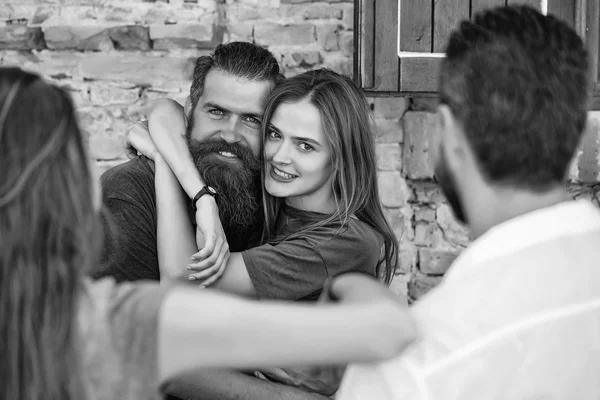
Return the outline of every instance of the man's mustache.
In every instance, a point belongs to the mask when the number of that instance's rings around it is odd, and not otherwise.
[[[260,168],[260,159],[254,155],[250,149],[237,143],[229,143],[223,140],[218,140],[200,141],[196,139],[190,139],[188,145],[193,158],[203,157],[211,153],[227,152],[233,154],[241,159],[241,160],[246,167],[254,171],[258,171]]]

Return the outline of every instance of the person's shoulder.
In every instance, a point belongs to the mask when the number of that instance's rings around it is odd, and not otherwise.
[[[149,162],[149,160],[144,157],[138,157],[112,167],[105,171],[101,176],[101,183],[104,188],[108,186],[125,184],[133,182],[154,182],[154,174]]]
[[[154,184],[154,173],[148,161],[145,157],[138,157],[113,167],[104,172],[100,178],[102,189],[102,194],[104,199],[113,198],[129,200],[139,199],[149,197],[153,198],[155,193]]]
[[[315,229],[311,236],[318,247],[327,246],[342,247],[349,252],[362,251],[366,248],[370,248],[379,249],[383,243],[383,239],[373,227],[353,216],[344,222],[335,220],[327,223]]]

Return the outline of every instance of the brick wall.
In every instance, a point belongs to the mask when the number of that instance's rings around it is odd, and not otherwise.
[[[128,127],[143,116],[149,101],[166,96],[183,101],[188,94],[194,58],[209,52],[218,43],[236,40],[252,41],[267,46],[278,58],[288,76],[308,69],[325,66],[346,74],[352,74],[353,1],[266,0],[3,0],[0,9],[0,65],[17,65],[38,72],[69,89],[76,102],[82,126],[88,135],[91,154],[102,169],[123,162],[122,139]],[[433,182],[428,158],[427,133],[434,129],[433,101],[429,99],[373,98],[371,102],[376,117],[379,182],[382,199],[400,243],[401,267],[392,287],[397,292],[415,300],[436,284],[456,256],[469,242],[467,231],[456,223],[439,190]],[[571,174],[574,180],[586,182],[571,184],[574,196],[594,196],[598,174],[598,154],[597,147],[600,116],[595,117]]]

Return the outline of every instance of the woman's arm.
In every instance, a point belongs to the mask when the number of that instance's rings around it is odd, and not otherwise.
[[[159,321],[159,375],[162,382],[181,373],[198,368],[254,368],[284,366],[319,365],[339,365],[354,362],[368,362],[392,358],[416,339],[416,329],[407,309],[391,292],[374,280],[361,275],[349,274],[333,280],[331,295],[343,304],[319,306],[290,303],[246,301],[215,292],[175,289],[164,300]]]
[[[192,199],[205,185],[198,171],[190,154],[185,138],[186,127],[183,107],[175,101],[170,99],[160,99],[155,102],[148,115],[148,124],[150,135],[159,152],[174,173],[177,179],[189,198]],[[214,260],[220,260],[210,272],[215,275],[206,283],[211,284],[222,275],[229,255],[229,246],[220,219],[217,205],[213,196],[203,195],[195,204],[197,209],[195,217],[199,232],[196,236],[197,246],[200,251],[199,256],[203,258],[213,256]]]
[[[187,267],[191,256],[196,250],[196,245],[194,241],[194,232],[187,211],[186,198],[175,176],[167,164],[160,155],[154,157],[155,167],[155,186],[157,209],[157,249],[161,282],[171,279],[186,279],[188,274]]]

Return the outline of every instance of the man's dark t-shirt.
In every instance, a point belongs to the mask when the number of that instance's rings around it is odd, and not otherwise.
[[[102,255],[102,266],[91,272],[94,279],[112,275],[118,282],[146,279],[156,280],[160,279],[157,250],[157,218],[154,173],[147,158],[139,157],[107,170],[101,177],[104,210],[102,218],[105,232],[105,242]],[[225,231],[231,251],[242,251],[248,247],[248,235]],[[190,221],[194,221],[194,212],[189,206]]]

